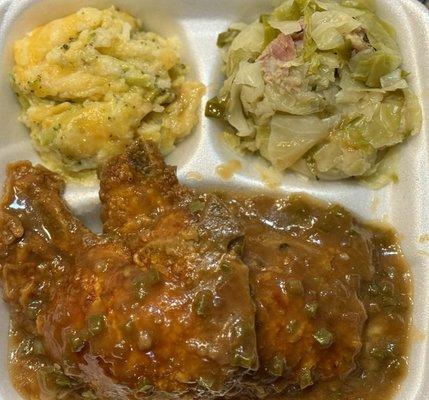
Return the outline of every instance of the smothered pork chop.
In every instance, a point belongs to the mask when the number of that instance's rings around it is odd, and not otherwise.
[[[61,198],[65,183],[58,176],[42,167],[20,162],[10,165],[0,212],[0,267],[4,297],[11,309],[11,367],[14,383],[23,396],[32,399],[127,399],[180,397],[213,399],[225,397],[242,399],[284,396],[311,399],[378,399],[398,384],[404,370],[410,305],[408,273],[393,235],[387,231],[361,224],[340,207],[324,205],[298,195],[285,199],[194,192],[178,183],[174,169],[165,165],[155,145],[149,142],[137,141],[122,155],[113,158],[100,170],[103,234],[95,236],[74,217]]]

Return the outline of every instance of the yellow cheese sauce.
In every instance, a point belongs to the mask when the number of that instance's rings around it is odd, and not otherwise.
[[[154,140],[164,155],[172,151],[176,143],[191,133],[198,120],[198,110],[201,98],[205,90],[203,84],[186,80],[187,68],[180,60],[178,41],[145,31],[137,19],[112,7],[108,9],[83,8],[74,14],[51,22],[34,30],[16,42],[14,47],[15,65],[12,72],[13,87],[22,106],[21,121],[29,128],[32,143],[46,164],[52,169],[68,177],[78,179],[87,177],[111,156],[120,153],[135,139],[139,137]]]

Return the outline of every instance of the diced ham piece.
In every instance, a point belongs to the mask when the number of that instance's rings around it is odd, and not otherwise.
[[[291,35],[287,35],[280,33],[277,38],[270,43],[256,61],[261,63],[263,73],[266,81],[268,82],[281,84],[282,79],[283,79],[289,75],[289,67],[285,64],[289,61],[293,60],[296,56],[296,47]]]
[[[280,33],[277,38],[272,41],[266,48],[260,56],[257,61],[261,61],[261,62],[273,60],[284,62],[290,61],[296,57],[296,51],[294,42],[291,35],[287,35]]]

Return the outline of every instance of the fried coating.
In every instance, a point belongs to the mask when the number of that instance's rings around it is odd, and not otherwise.
[[[61,366],[65,374],[78,387],[82,383],[101,399],[128,399],[168,393],[173,396],[190,392],[193,396],[212,397],[233,391],[245,371],[258,368],[254,324],[254,306],[250,296],[248,270],[229,243],[243,235],[237,223],[223,203],[215,196],[200,198],[178,184],[172,169],[165,166],[154,145],[138,141],[123,155],[111,160],[101,174],[103,180],[101,198],[105,205],[104,214],[106,234],[97,236],[88,231],[69,211],[61,198],[63,183],[56,175],[41,167],[33,167],[27,162],[10,165],[0,221],[2,279],[5,290],[5,298],[19,314],[26,329],[41,340],[50,359]]]
[[[257,392],[260,396],[287,391],[295,392],[308,388],[317,382],[335,378],[344,379],[356,368],[356,356],[361,352],[363,327],[367,317],[365,309],[357,294],[359,279],[370,280],[373,275],[372,250],[369,233],[356,225],[351,215],[338,206],[325,207],[300,197],[285,199],[277,199],[260,196],[248,199],[239,198],[229,201],[230,207],[241,222],[245,236],[243,252],[243,259],[250,268],[251,287],[257,310],[257,334],[260,369],[249,382],[248,392],[253,393]]]
[[[90,395],[98,399],[126,399],[178,397],[193,398],[261,398],[281,393],[304,392],[319,381],[344,380],[356,367],[356,358],[361,353],[363,328],[367,318],[366,310],[358,296],[361,281],[370,282],[374,275],[372,233],[357,223],[350,214],[336,206],[327,207],[302,198],[276,199],[264,196],[249,198],[228,195],[198,194],[179,184],[173,167],[166,166],[156,146],[151,142],[137,141],[124,154],[112,158],[100,171],[103,235],[95,235],[70,213],[61,196],[65,184],[56,174],[24,162],[9,165],[5,192],[0,209],[0,261],[5,299],[11,306],[15,323],[42,344],[47,360],[60,368],[69,390],[80,398]]]

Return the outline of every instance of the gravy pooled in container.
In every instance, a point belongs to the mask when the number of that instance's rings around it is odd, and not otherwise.
[[[178,183],[174,169],[166,165],[153,142],[136,141],[125,153],[110,160],[100,172],[103,234],[95,235],[73,216],[61,198],[64,184],[59,176],[41,167],[23,161],[10,165],[4,195],[0,205],[0,251],[1,281],[5,299],[10,305],[12,324],[10,358],[11,376],[17,390],[27,399],[124,399],[158,398],[249,399],[253,398],[363,400],[387,399],[399,385],[406,370],[411,301],[410,276],[393,232],[362,224],[340,206],[322,204],[304,196],[292,196],[286,199],[211,193],[199,194]]]

